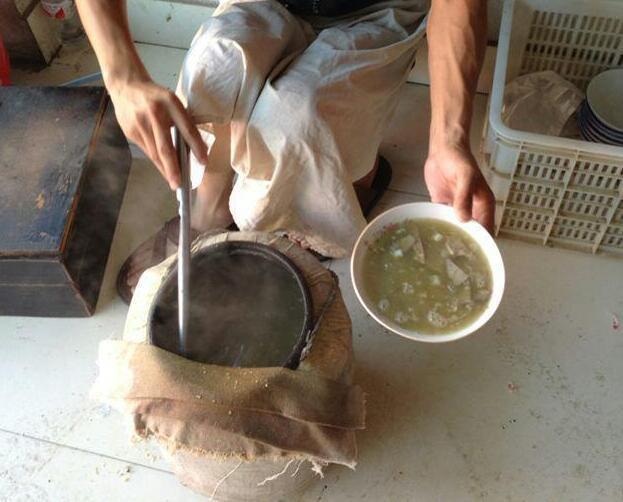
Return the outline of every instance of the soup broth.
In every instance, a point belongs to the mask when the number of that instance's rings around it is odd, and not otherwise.
[[[474,239],[461,229],[449,223],[431,219],[410,219],[387,227],[379,237],[369,247],[364,258],[363,269],[363,280],[365,293],[373,303],[373,310],[379,315],[406,329],[425,334],[441,334],[455,331],[472,323],[485,309],[491,296],[492,276],[486,256]]]

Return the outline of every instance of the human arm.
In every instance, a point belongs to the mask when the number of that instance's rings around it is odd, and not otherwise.
[[[140,147],[152,161],[173,189],[179,186],[179,169],[170,131],[171,126],[177,126],[199,162],[207,163],[207,148],[190,116],[173,92],[153,82],[141,61],[132,40],[128,24],[126,4],[125,0],[75,0],[84,27],[99,62],[105,85],[112,99],[119,124],[126,136]]]
[[[427,28],[429,51],[429,67],[431,86],[431,119],[428,157],[425,166],[425,180],[433,202],[452,204],[461,220],[474,218],[492,232],[494,223],[495,199],[482,174],[470,149],[469,137],[473,100],[486,46],[486,0],[433,0]]]

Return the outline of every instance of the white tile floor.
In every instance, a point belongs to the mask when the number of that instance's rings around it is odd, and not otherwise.
[[[623,500],[623,391],[623,330],[612,329],[612,314],[623,316],[623,262],[501,240],[500,245],[507,268],[508,288],[497,316],[475,336],[455,343],[435,346],[410,342],[387,333],[366,315],[353,296],[346,260],[330,264],[338,274],[352,319],[358,381],[368,393],[368,427],[359,435],[360,459],[357,471],[334,467],[301,498],[305,501],[389,500],[428,501],[510,500],[515,501]],[[135,160],[95,317],[73,320],[3,317],[0,325],[0,501],[176,501],[205,500],[179,484],[154,446],[130,443],[121,416],[87,398],[96,371],[95,360],[99,340],[120,337],[127,309],[114,294],[114,276],[125,256],[175,211],[174,199],[146,160]],[[420,172],[426,152],[429,89],[409,84],[381,151],[393,162],[396,178],[378,210],[427,196]],[[14,75],[16,83],[58,83],[97,69],[86,48],[78,58],[69,54],[43,73]],[[140,49],[157,81],[173,86],[182,52],[146,46]],[[482,125],[486,101],[478,96],[475,121]],[[474,146],[481,127],[475,126]]]

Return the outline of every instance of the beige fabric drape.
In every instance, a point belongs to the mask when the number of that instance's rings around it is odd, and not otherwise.
[[[429,6],[426,0],[389,0],[344,17],[335,19],[300,19],[275,0],[226,0],[220,4],[212,18],[202,25],[195,37],[183,65],[178,92],[201,127],[205,141],[212,145],[211,124],[226,124],[231,155],[229,165],[210,163],[208,169],[234,169],[238,176],[230,200],[230,208],[238,227],[244,230],[286,231],[296,238],[304,239],[316,250],[328,256],[344,256],[349,252],[365,223],[351,183],[364,176],[373,167],[385,127],[397,103],[398,92],[413,64],[417,42],[424,34],[423,19]],[[193,179],[197,184],[202,167],[192,158]]]

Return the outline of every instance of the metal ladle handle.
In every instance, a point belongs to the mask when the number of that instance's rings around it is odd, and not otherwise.
[[[174,127],[174,136],[178,163],[180,170],[180,187],[175,191],[179,205],[178,209],[180,218],[178,248],[178,299],[179,353],[184,356],[188,354],[187,349],[187,343],[190,303],[190,233],[191,229],[190,220],[190,181],[189,158],[189,149],[179,129]]]

